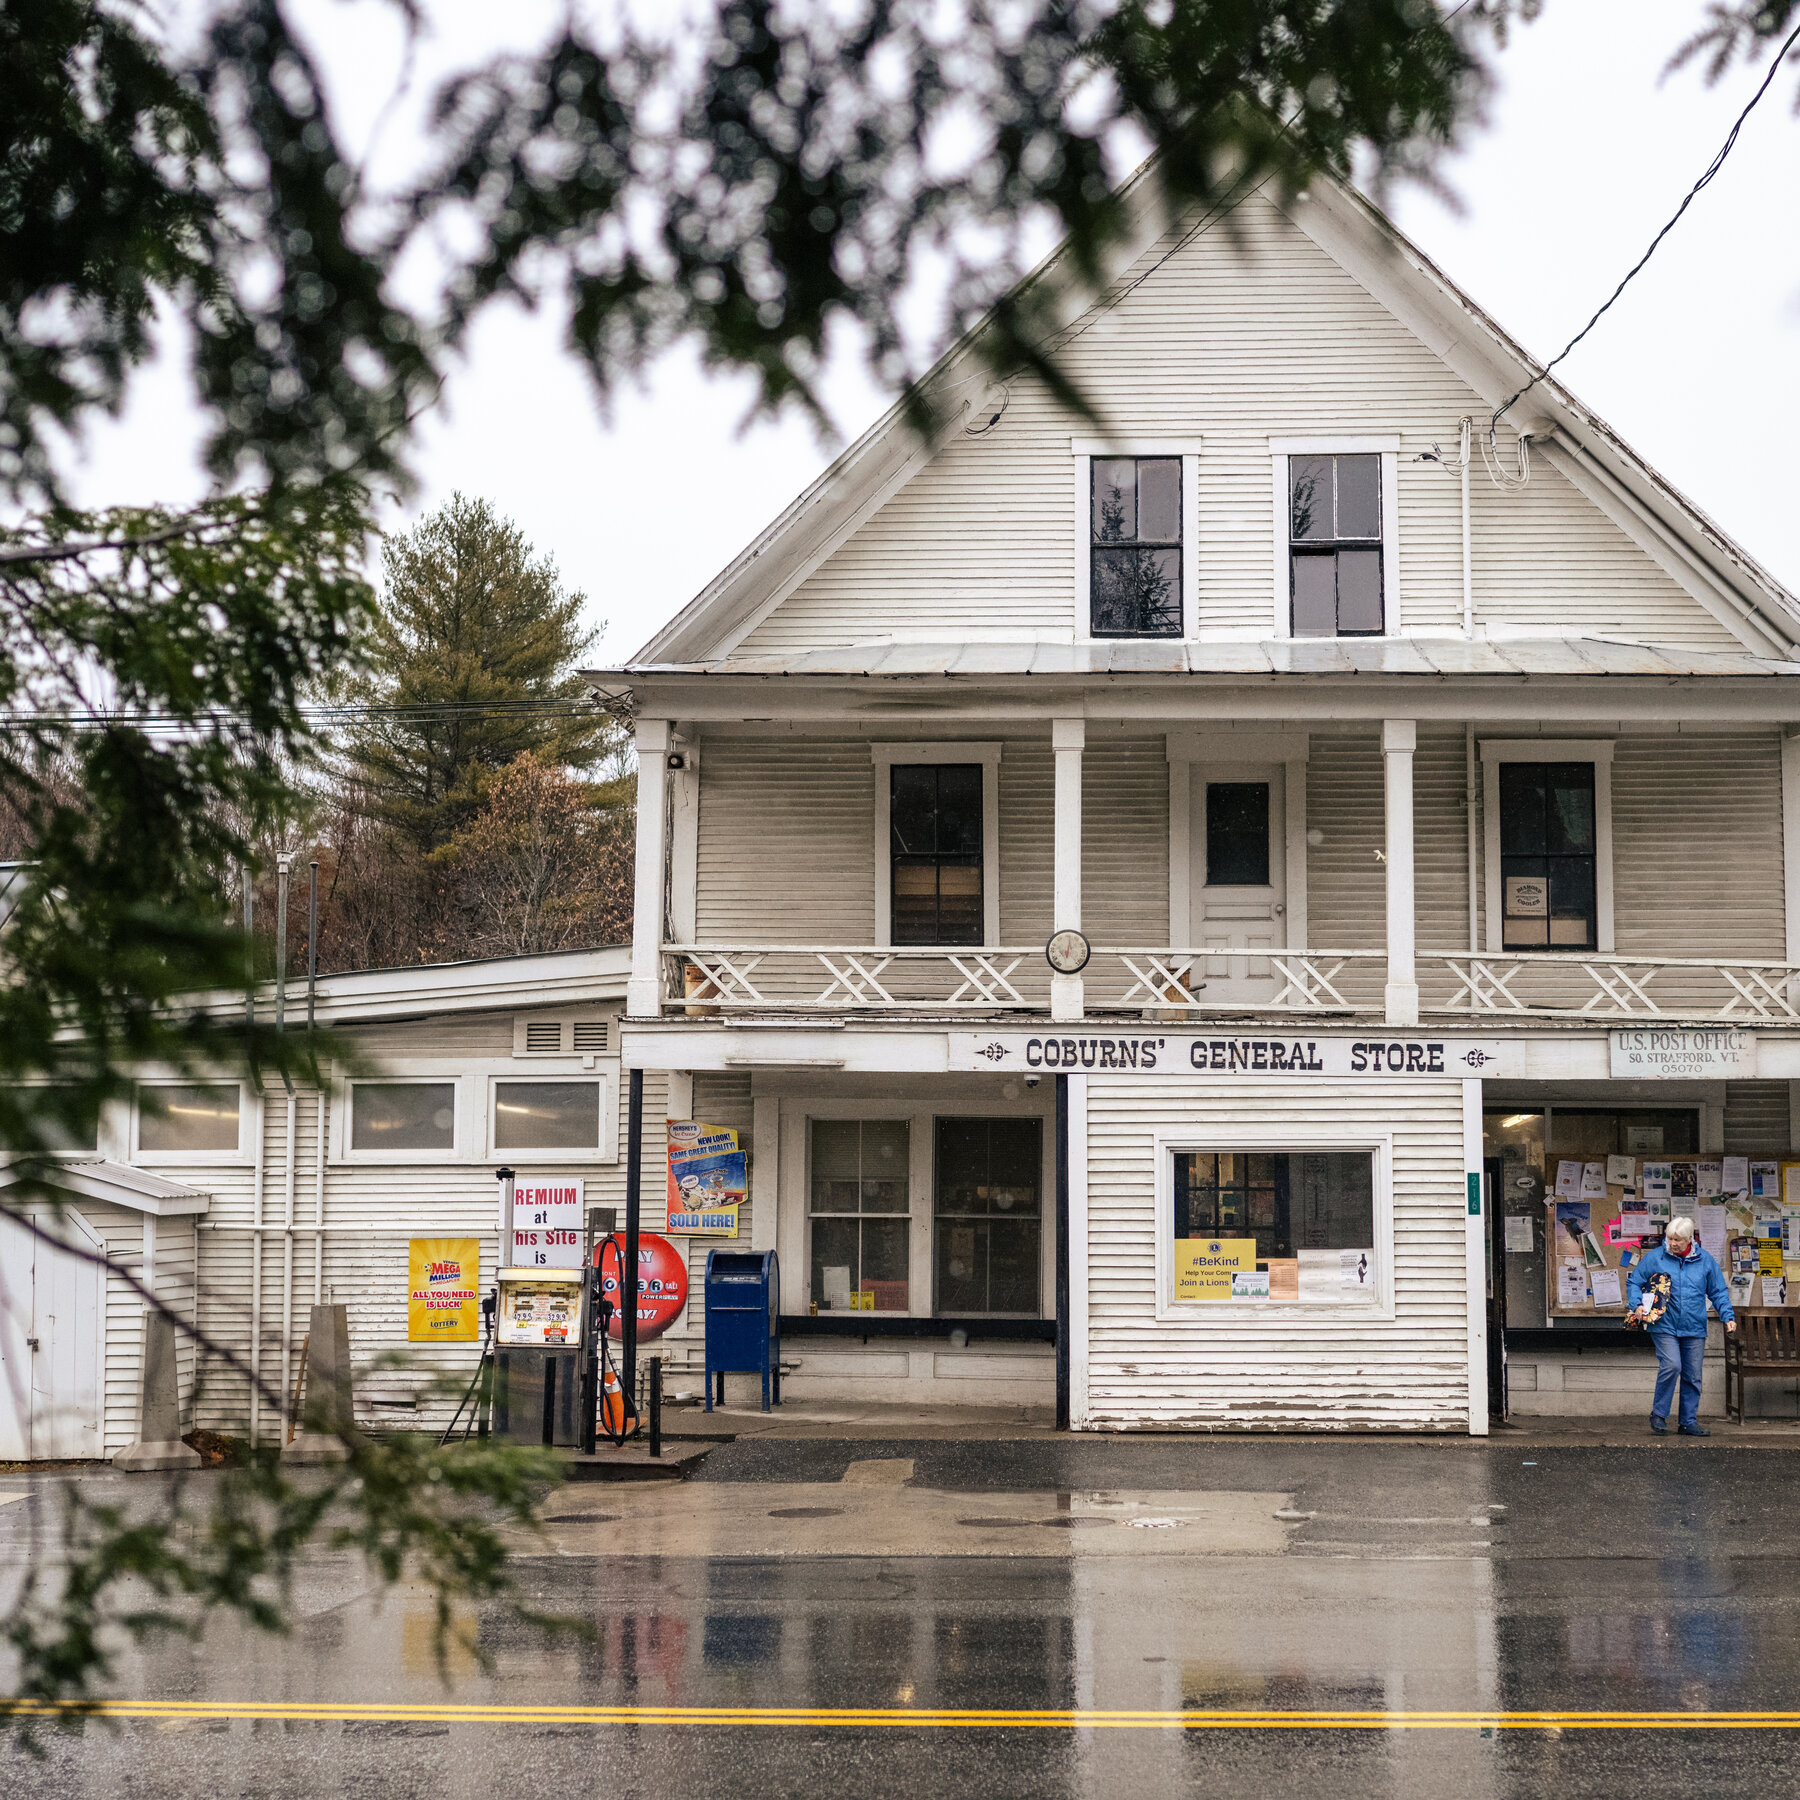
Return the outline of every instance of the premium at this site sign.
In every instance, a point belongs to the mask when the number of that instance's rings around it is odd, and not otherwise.
[[[957,1071],[993,1070],[1024,1073],[1110,1073],[1148,1075],[1282,1076],[1302,1078],[1393,1077],[1460,1079],[1488,1074],[1500,1056],[1497,1042],[1445,1037],[1341,1036],[1167,1032],[1100,1032],[1077,1028],[1070,1031],[951,1033],[948,1066]]]
[[[1756,1039],[1752,1033],[1731,1029],[1656,1028],[1614,1030],[1610,1035],[1610,1072],[1614,1079],[1748,1079],[1756,1077]]]

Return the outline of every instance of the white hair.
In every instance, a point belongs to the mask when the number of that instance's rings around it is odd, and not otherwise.
[[[1696,1235],[1696,1227],[1693,1218],[1685,1216],[1679,1216],[1671,1219],[1665,1229],[1665,1237],[1692,1241]]]

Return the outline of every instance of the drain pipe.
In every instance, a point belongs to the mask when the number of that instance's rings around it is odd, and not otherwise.
[[[284,1443],[290,1426],[294,1284],[294,1230],[295,1224],[297,1093],[284,1064],[282,1074],[286,1095],[286,1121],[284,1167],[284,1213],[280,1431]],[[276,976],[276,1031],[279,1037],[285,1035],[285,1018],[288,894],[292,861],[283,855],[278,861]]]
[[[324,1197],[328,1103],[326,1084],[321,1080],[315,1083],[314,1261],[313,1305],[323,1304],[322,1266],[324,1229]],[[308,924],[307,1027],[309,1035],[315,1028],[318,927],[318,861],[313,859],[310,864]]]
[[[1479,835],[1477,817],[1477,771],[1475,729],[1472,722],[1465,722],[1465,804],[1467,835],[1468,902],[1468,948],[1472,955],[1480,952],[1479,939]]]
[[[1471,443],[1473,420],[1465,416],[1460,422],[1461,445],[1460,470],[1462,544],[1463,634],[1467,640],[1474,637],[1474,602],[1472,576],[1472,544],[1470,482]]]

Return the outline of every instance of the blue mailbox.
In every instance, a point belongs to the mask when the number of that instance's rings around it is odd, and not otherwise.
[[[725,1373],[762,1373],[762,1411],[780,1403],[779,1267],[776,1253],[717,1250],[709,1251],[705,1274],[705,1338],[706,1412],[713,1410],[716,1380],[718,1402],[723,1403]]]

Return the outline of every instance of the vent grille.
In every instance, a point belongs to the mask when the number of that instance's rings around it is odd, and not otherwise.
[[[607,1046],[607,1024],[605,1020],[591,1021],[575,1021],[572,1026],[573,1048],[576,1053],[598,1054],[604,1052]]]
[[[562,1025],[560,1021],[527,1022],[525,1029],[525,1048],[528,1053],[555,1053],[560,1051],[562,1046]]]

